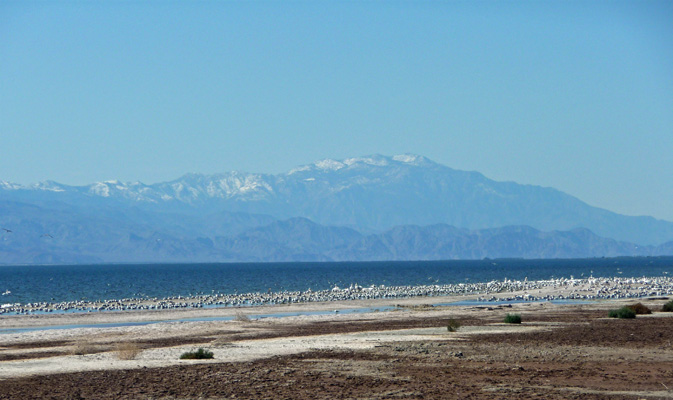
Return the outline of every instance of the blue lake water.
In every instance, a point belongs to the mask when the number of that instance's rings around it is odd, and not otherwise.
[[[376,285],[397,286],[405,285],[450,284],[465,282],[485,282],[504,279],[535,280],[566,277],[632,277],[673,275],[673,257],[621,257],[612,258],[545,260],[500,259],[492,260],[457,261],[371,262],[301,263],[238,263],[204,264],[74,265],[42,266],[0,266],[0,294],[0,303],[58,302],[78,300],[99,300],[129,298],[147,298],[217,293],[224,294],[262,292],[321,290],[336,286],[345,287],[356,283],[362,286]]]

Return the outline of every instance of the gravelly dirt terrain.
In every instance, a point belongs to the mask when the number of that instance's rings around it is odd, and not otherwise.
[[[16,378],[0,381],[0,399],[386,399],[673,399],[673,318],[661,315],[641,316],[632,320],[605,319],[605,310],[577,309],[569,307],[556,312],[525,313],[525,324],[545,323],[552,328],[537,332],[493,333],[459,336],[461,340],[443,341],[391,341],[367,350],[319,350],[246,362],[188,365],[128,370],[95,371]],[[258,339],[265,338],[445,326],[447,321],[429,314],[425,317],[304,324],[300,326],[278,324],[273,330],[256,333]],[[502,314],[485,310],[481,316],[473,314],[459,319],[463,329],[499,322]],[[143,348],[169,346],[189,341],[196,343],[212,340],[210,337],[149,340],[142,344]],[[240,339],[251,340],[251,335],[232,333],[224,339],[234,344]],[[23,348],[46,346],[55,347],[55,343],[23,344]],[[51,355],[37,353],[30,357],[47,357]]]

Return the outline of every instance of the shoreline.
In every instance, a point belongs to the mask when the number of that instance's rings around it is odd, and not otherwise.
[[[297,304],[383,299],[405,299],[421,297],[476,296],[479,301],[495,301],[501,298],[503,293],[518,293],[507,300],[541,301],[558,300],[593,300],[661,296],[673,294],[673,277],[663,276],[639,277],[563,278],[543,280],[507,280],[485,282],[436,285],[395,286],[375,285],[364,287],[354,284],[347,288],[334,287],[328,290],[284,291],[280,292],[183,296],[156,298],[129,298],[91,301],[85,300],[56,302],[0,303],[0,316],[66,314],[130,311],[150,311],[192,309],[217,309],[221,308],[240,309]]]
[[[506,302],[527,304],[560,301],[572,301],[589,302],[607,300],[655,298],[673,295],[673,277],[627,277],[595,278],[591,277],[578,279],[557,279],[534,281],[503,280],[480,283],[445,285],[377,287],[365,288],[354,285],[349,288],[310,292],[283,292],[277,293],[182,297],[174,298],[177,302],[170,298],[141,300],[133,299],[112,300],[103,303],[114,304],[117,308],[109,306],[99,311],[91,309],[68,311],[53,311],[72,303],[53,303],[49,305],[52,311],[45,311],[46,304],[40,303],[18,306],[21,312],[11,312],[12,307],[4,307],[0,317],[0,335],[4,336],[17,331],[59,327],[63,329],[94,328],[96,324],[103,328],[107,325],[143,325],[167,322],[227,321],[238,318],[274,318],[290,316],[314,316],[335,313],[363,314],[403,307],[422,305],[450,305],[466,301],[487,306],[496,302]],[[256,304],[230,305],[217,305],[233,298],[258,300]],[[143,307],[127,307],[139,304]]]

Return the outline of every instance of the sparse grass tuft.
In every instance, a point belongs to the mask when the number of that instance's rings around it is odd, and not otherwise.
[[[670,301],[669,301],[663,305],[662,311],[667,312],[673,312],[673,300],[672,300]]]
[[[636,312],[630,308],[625,306],[619,309],[611,310],[609,311],[609,315],[607,315],[611,318],[615,318],[626,319],[636,318]]]
[[[217,338],[210,342],[210,345],[216,347],[225,347],[234,346],[234,343],[227,339],[223,337],[219,337],[221,338]]]
[[[522,321],[521,316],[518,314],[507,314],[504,320],[505,323],[516,324],[520,324]]]
[[[76,341],[70,351],[71,355],[82,355],[93,354],[101,352],[101,348],[88,341],[84,340]]]
[[[241,312],[237,312],[235,316],[234,320],[240,322],[251,322],[251,320],[248,315],[245,314]]]
[[[646,306],[641,303],[635,303],[637,304],[626,306],[626,307],[632,310],[638,315],[647,314],[651,314],[652,312],[650,308]]]
[[[447,323],[447,330],[450,332],[455,332],[460,328],[461,324],[457,321],[453,319],[449,319]]]
[[[142,351],[142,350],[137,343],[129,342],[125,342],[116,344],[115,349],[117,357],[121,360],[132,360],[136,358]]]
[[[211,359],[215,358],[213,352],[200,348],[196,351],[189,352],[183,353],[180,357],[180,359]]]

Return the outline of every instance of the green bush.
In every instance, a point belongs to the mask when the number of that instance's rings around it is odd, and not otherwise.
[[[180,357],[180,359],[214,359],[214,354],[210,351],[202,349],[204,348],[200,348],[196,351],[183,353]]]
[[[507,314],[504,320],[505,323],[516,324],[520,324],[522,321],[521,316],[518,314]]]
[[[670,301],[669,301],[663,305],[662,311],[667,312],[673,312],[673,300],[672,300]]]
[[[625,306],[619,309],[609,311],[609,317],[612,318],[628,319],[632,318],[636,318],[636,312],[630,308]]]
[[[461,325],[459,322],[453,319],[449,319],[447,323],[447,330],[450,332],[456,332]]]

